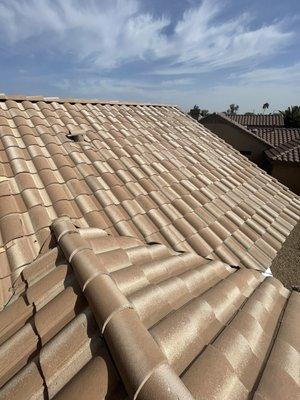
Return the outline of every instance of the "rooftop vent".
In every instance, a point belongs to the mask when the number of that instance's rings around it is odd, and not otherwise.
[[[69,134],[67,134],[68,139],[69,138],[75,142],[80,142],[84,141],[85,135],[85,131],[79,128],[69,129]]]

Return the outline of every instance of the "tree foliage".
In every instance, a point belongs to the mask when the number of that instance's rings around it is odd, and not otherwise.
[[[234,115],[236,114],[239,108],[239,105],[237,105],[233,103],[234,104],[230,104],[228,111],[227,109],[227,114]]]
[[[287,110],[282,111],[278,111],[283,115],[285,127],[289,127],[300,128],[300,106],[291,106],[286,109]]]
[[[191,117],[198,121],[200,119],[208,115],[209,115],[209,110],[205,109],[199,109],[201,108],[197,105],[194,105],[194,106],[188,113]]]

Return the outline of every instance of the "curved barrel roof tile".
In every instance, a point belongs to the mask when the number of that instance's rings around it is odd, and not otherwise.
[[[162,243],[177,251],[195,251],[202,256],[236,265],[263,270],[269,267],[278,250],[299,219],[300,209],[299,198],[261,170],[208,130],[188,117],[174,106],[129,104],[111,102],[32,97],[4,97],[0,101],[1,120],[0,125],[0,213],[1,271],[0,282],[1,304],[5,303],[11,295],[11,288],[24,268],[37,258],[49,233],[49,226],[57,217],[68,216],[79,227],[97,227],[115,236],[121,235],[137,237],[147,243],[155,242]],[[84,133],[82,141],[74,141],[70,133],[79,130]]]
[[[297,369],[300,335],[295,322],[299,309],[299,292],[286,290],[278,280],[263,273],[270,265],[300,217],[300,202],[298,197],[254,165],[208,130],[187,116],[174,106],[111,102],[95,100],[0,96],[0,298],[3,309],[0,314],[0,399],[128,399],[148,400],[159,399],[269,399],[296,398],[299,388]]]

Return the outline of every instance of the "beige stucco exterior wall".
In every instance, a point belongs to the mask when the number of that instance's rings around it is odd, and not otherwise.
[[[239,151],[251,151],[251,156],[248,156],[249,159],[260,166],[264,165],[265,158],[263,152],[270,147],[254,137],[248,134],[238,127],[226,123],[226,121],[216,121],[210,121],[202,122],[206,127],[235,148]]]
[[[295,193],[299,195],[300,195],[300,164],[293,163],[293,164],[282,162],[275,162],[277,163],[272,163],[272,176],[273,176]]]

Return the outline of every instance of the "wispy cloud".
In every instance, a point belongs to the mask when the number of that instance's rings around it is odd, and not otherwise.
[[[159,62],[159,66],[152,70],[154,74],[174,75],[195,73],[232,66],[250,59],[267,57],[282,48],[290,40],[292,33],[284,30],[282,23],[278,22],[254,28],[250,28],[250,19],[248,15],[242,14],[233,20],[215,20],[224,10],[225,1],[211,0],[204,0],[196,6],[186,10],[167,34],[165,29],[170,27],[171,20],[164,16],[158,17],[141,11],[141,3],[136,0],[86,1],[70,0],[5,0],[0,3],[0,31],[12,45],[17,45],[29,39],[33,41],[36,47],[45,46],[45,42],[39,43],[39,37],[46,37],[48,50],[55,51],[55,54],[68,54],[75,58],[80,66],[96,70],[116,68],[133,61],[142,60]]]
[[[279,67],[259,68],[244,73],[237,76],[239,79],[249,83],[257,82],[258,83],[264,82],[269,83],[285,83],[289,82],[300,83],[300,63],[296,63],[290,66]]]
[[[2,52],[0,60],[0,91],[34,94],[111,98],[176,103],[186,108],[199,103],[201,107],[220,111],[233,102],[239,103],[241,110],[249,111],[259,107],[262,102],[270,102],[272,107],[282,108],[299,100],[300,80],[300,56],[297,52],[297,36],[300,26],[296,24],[297,11],[288,19],[283,7],[279,18],[273,20],[268,9],[262,17],[259,0],[246,0],[242,2],[231,0],[167,0],[163,2],[138,0],[0,0],[0,48]],[[274,4],[281,5],[281,0],[274,0]]]

